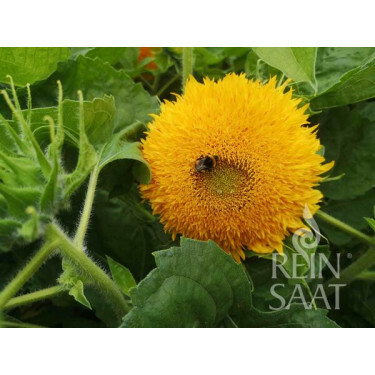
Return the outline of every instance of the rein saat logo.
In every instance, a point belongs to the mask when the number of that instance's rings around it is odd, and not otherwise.
[[[280,302],[279,306],[269,305],[270,310],[275,310],[290,309],[291,303],[302,303],[305,309],[311,309],[316,308],[316,302],[320,300],[322,306],[329,310],[333,309],[340,310],[340,288],[347,284],[330,283],[326,285],[323,281],[323,277],[322,272],[325,267],[332,274],[333,278],[339,279],[340,275],[340,254],[336,253],[336,261],[334,264],[330,262],[328,255],[323,252],[317,252],[318,247],[322,236],[321,235],[318,226],[311,213],[307,205],[305,205],[303,217],[308,226],[295,231],[292,237],[290,247],[287,240],[284,247],[284,254],[272,253],[272,279],[278,279],[280,275],[287,279],[286,283],[276,283],[271,286],[270,291],[273,297],[277,298]],[[290,286],[294,287],[291,297],[285,298],[285,289]],[[328,297],[334,293],[333,303],[328,301]],[[313,284],[313,291],[307,281],[318,281]]]

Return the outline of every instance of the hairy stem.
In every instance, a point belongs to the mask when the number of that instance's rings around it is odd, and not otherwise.
[[[6,310],[12,309],[16,307],[35,302],[51,298],[56,296],[64,292],[65,288],[60,285],[55,286],[41,290],[23,295],[10,299],[6,304],[4,308]]]
[[[29,262],[16,276],[3,290],[0,294],[0,311],[3,310],[6,304],[23,286],[39,268],[48,258],[51,254],[57,247],[57,241],[54,240],[46,243],[37,252]]]
[[[182,67],[182,85],[184,89],[186,82],[186,81],[193,72],[193,62],[194,64],[193,57],[193,47],[185,47],[183,48]]]
[[[75,244],[54,224],[50,224],[46,230],[47,238],[53,241],[58,241],[60,250],[73,264],[78,270],[83,271],[86,276],[90,279],[90,282],[97,286],[101,293],[106,296],[111,303],[119,317],[121,318],[128,312],[130,308],[119,288],[117,286],[108,275],[87,256],[84,252],[77,248]]]
[[[79,224],[74,240],[74,244],[80,249],[82,249],[84,240],[87,230],[92,210],[98,178],[100,170],[97,164],[91,173],[87,191],[83,210],[81,216]]]
[[[352,236],[357,238],[362,241],[371,246],[375,246],[375,238],[367,235],[359,231],[347,224],[339,220],[324,212],[319,210],[315,215],[319,218],[332,226],[336,227],[338,229],[347,233]]]
[[[59,152],[59,154],[64,143],[64,137],[65,137],[63,121],[63,90],[62,85],[60,80],[57,81],[58,89],[58,108],[57,129],[57,133],[58,145],[57,147]]]

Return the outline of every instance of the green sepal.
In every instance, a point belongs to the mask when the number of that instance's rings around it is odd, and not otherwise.
[[[364,219],[366,220],[371,229],[375,231],[375,219],[366,217]]]
[[[90,303],[86,297],[84,293],[84,286],[81,280],[77,280],[70,288],[68,294],[69,292],[69,295],[73,296],[75,300],[91,310],[92,310],[91,304]]]
[[[128,296],[130,295],[130,290],[136,286],[136,282],[132,274],[129,269],[114,260],[107,255],[107,259],[111,274],[114,280],[117,284],[123,293]]]

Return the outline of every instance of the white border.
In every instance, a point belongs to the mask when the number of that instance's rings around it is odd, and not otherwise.
[[[4,1],[1,7],[2,18],[0,44],[4,46],[314,46],[358,46],[373,45],[373,13],[367,0],[333,2],[318,0],[306,2],[300,0],[266,1],[225,1],[169,0],[128,2],[123,0],[91,1],[67,0],[63,1]],[[55,374],[118,374],[196,374],[217,373],[221,374],[264,373],[290,374],[313,373],[355,373],[372,368],[371,330],[314,330],[280,329],[234,330],[122,330],[54,329],[44,330],[2,329],[0,342],[1,374]]]
[[[350,329],[227,329],[99,329],[3,329],[0,334],[1,374],[36,374],[41,375],[80,374],[161,374],[165,375],[236,374],[314,374],[355,374],[367,369],[373,369],[373,347],[371,343],[372,335],[370,330]]]
[[[336,46],[374,45],[373,13],[368,0],[347,1],[343,0],[339,2],[323,0],[306,1],[296,0],[203,0],[149,0],[135,1],[113,0],[99,1],[95,0],[87,1],[67,0],[63,1],[37,0],[30,1],[20,0],[16,1],[3,1],[1,7],[1,30],[0,45],[5,46],[203,46]]]

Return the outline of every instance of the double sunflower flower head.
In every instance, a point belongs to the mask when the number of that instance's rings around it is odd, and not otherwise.
[[[331,168],[333,164],[323,164],[325,160],[319,153],[322,147],[316,134],[317,126],[308,126],[307,105],[301,107],[301,100],[292,98],[292,90],[286,91],[286,84],[277,87],[275,77],[265,84],[249,80],[243,75],[230,74],[217,82],[206,78],[202,84],[192,78],[187,82],[184,94],[162,104],[160,114],[154,116],[142,145],[143,154],[152,171],[152,180],[150,184],[140,186],[142,197],[150,202],[154,213],[159,215],[166,231],[201,240],[212,239],[238,261],[245,258],[244,250],[248,249],[258,253],[282,252],[283,240],[293,231],[305,227],[302,216],[306,206],[312,215],[318,210],[322,195],[317,188],[323,174]]]

